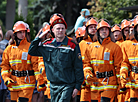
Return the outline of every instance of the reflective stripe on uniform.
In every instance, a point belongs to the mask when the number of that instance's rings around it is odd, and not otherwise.
[[[120,71],[124,69],[128,71],[128,67],[121,67]]]
[[[91,89],[94,90],[99,90],[99,91],[107,89],[117,89],[117,85],[106,85],[102,86],[98,86],[100,87],[96,86],[91,86]]]
[[[104,64],[104,60],[91,60],[91,64]],[[113,61],[109,61],[109,64],[113,64]]]
[[[10,60],[9,63],[12,64],[22,63],[22,60]],[[31,61],[29,60],[27,60],[27,64],[31,64]]]
[[[9,70],[3,70],[1,73],[1,75],[10,73],[7,71]]]
[[[34,72],[35,75],[39,75],[41,73],[39,72]]]
[[[88,69],[92,71],[92,68],[90,67],[86,67],[82,70],[84,70]]]
[[[47,45],[49,44],[45,45],[42,46],[45,46],[53,48],[60,48],[65,49],[69,49],[73,51],[74,51],[74,49],[68,46],[67,47],[63,46],[56,47],[52,45]]]
[[[25,84],[23,85],[18,85],[16,86],[12,85],[12,88],[8,87],[10,89],[15,89],[19,90],[17,89],[28,88],[35,88],[35,84]]]
[[[43,65],[44,67],[44,62],[39,62],[38,66]]]
[[[129,59],[128,57],[129,61],[138,61],[138,57],[129,57]]]
[[[9,60],[10,65],[11,64],[22,63],[21,60]]]
[[[127,82],[125,86],[128,87],[132,87],[130,86],[135,87],[135,83],[131,82]]]
[[[120,74],[116,74],[116,77],[119,78],[120,76]]]
[[[27,60],[27,64],[31,64],[31,61],[29,60]]]
[[[82,60],[84,60],[84,56],[82,56]]]

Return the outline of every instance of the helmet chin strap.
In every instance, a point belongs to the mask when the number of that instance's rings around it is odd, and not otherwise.
[[[90,37],[93,42],[93,38],[95,36],[89,33],[88,34]]]
[[[22,39],[20,39],[16,36],[15,35],[16,46],[20,46],[19,45]]]
[[[95,35],[91,35],[88,31],[88,27],[87,26],[86,31],[90,37],[93,42],[93,36]]]

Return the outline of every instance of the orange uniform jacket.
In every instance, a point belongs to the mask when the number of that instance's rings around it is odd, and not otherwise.
[[[79,44],[80,49],[82,58],[83,63],[84,61],[84,56],[86,48],[92,43],[92,41],[90,37],[88,35],[88,39],[82,40]],[[89,87],[89,84],[85,78],[84,77],[86,85],[87,86],[88,85]],[[84,87],[86,87],[82,85],[82,89]]]
[[[122,39],[120,40],[115,43],[121,47],[121,45],[124,40]],[[118,80],[120,84],[120,73],[117,74],[116,72],[116,75],[118,79]]]
[[[121,45],[124,40],[122,39],[116,42],[117,45],[121,46]]]
[[[84,85],[82,83],[81,88],[84,88],[84,90],[83,91],[81,91],[81,98],[80,101],[88,101],[89,100],[89,102],[91,101],[91,94],[89,93],[90,92],[90,86],[86,79],[84,78],[84,82],[83,81]],[[92,42],[91,38],[88,36],[88,38],[83,40],[79,43],[80,51],[81,51],[82,60],[84,62],[84,60],[85,58],[84,58],[85,51],[86,49]],[[85,84],[85,83],[87,83]],[[86,93],[88,93],[86,94]],[[87,95],[85,96],[85,95]],[[85,86],[84,85],[85,85]]]
[[[28,53],[28,51],[30,44],[31,43],[27,42],[26,38],[21,41],[19,46],[16,46],[16,44],[10,45],[4,50],[2,59],[1,68],[2,68],[1,73],[2,77],[4,80],[4,82],[12,80],[16,83],[10,87],[8,87],[10,91],[17,91],[27,89],[33,89],[35,88],[35,84],[36,80],[38,80],[40,85],[44,84],[43,83],[43,77],[40,73],[38,69],[38,57],[30,56]],[[13,70],[18,71],[25,71],[34,70],[34,75],[30,76],[17,77],[17,76],[11,74]]]
[[[123,58],[123,63],[122,61],[120,72],[121,80],[125,80],[126,81],[122,81],[125,83],[121,83],[123,87],[124,86],[127,88],[133,88],[138,89],[138,74],[132,71],[130,70],[132,70],[132,66],[134,66],[138,67],[138,51],[137,53],[138,49],[138,42],[135,40],[129,41],[131,40],[126,40],[128,41],[123,42],[121,46],[122,46]],[[128,71],[131,71],[130,74],[129,78],[128,76]]]
[[[44,82],[46,83],[47,88],[45,92],[44,91],[44,95],[47,95],[49,99],[50,97],[51,99],[50,92],[50,81],[47,79],[45,69],[43,58],[44,57],[38,57],[38,67],[40,71],[40,74],[41,72],[44,78]]]
[[[100,72],[106,72],[113,71],[113,76],[107,78],[97,78],[97,80],[95,81],[99,82],[97,86],[97,84],[91,84],[91,91],[97,91],[112,90],[116,90],[117,88],[117,79],[116,74],[119,74],[119,72],[121,64],[123,58],[121,48],[116,44],[111,41],[110,37],[103,39],[103,41],[101,45],[98,41],[94,43],[93,43],[87,48],[85,53],[84,68],[84,73],[85,79],[88,75],[93,77],[94,79],[96,76],[96,72],[102,73]],[[109,80],[107,79],[109,78]]]

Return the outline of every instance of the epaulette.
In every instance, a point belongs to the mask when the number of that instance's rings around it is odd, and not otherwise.
[[[68,39],[68,44],[66,45],[68,45],[72,48],[74,49],[77,44],[72,40],[70,39]]]
[[[74,42],[76,41],[71,40],[71,42],[72,42],[76,45],[78,45]]]
[[[41,43],[43,44],[47,44],[47,42],[50,43],[52,42],[54,38],[50,38],[46,39],[46,40]]]

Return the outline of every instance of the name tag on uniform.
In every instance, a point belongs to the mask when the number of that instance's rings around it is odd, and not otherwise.
[[[105,60],[109,61],[110,55],[110,53],[108,52],[104,52],[104,60]]]
[[[27,60],[28,52],[22,52],[22,58],[20,59],[24,60]]]

